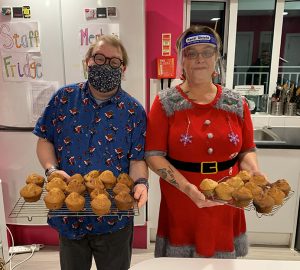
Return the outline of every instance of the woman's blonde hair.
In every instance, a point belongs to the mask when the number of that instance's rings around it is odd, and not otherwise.
[[[95,40],[97,41],[90,45],[90,46],[85,56],[85,59],[88,60],[92,55],[94,48],[98,46],[101,41],[103,41],[108,44],[116,48],[120,49],[122,53],[123,63],[124,66],[128,66],[128,63],[129,61],[127,52],[124,46],[120,40],[116,37],[112,35],[103,35],[99,37]]]
[[[190,34],[206,33],[211,34],[216,38],[217,42],[217,50],[220,55],[222,44],[221,39],[218,33],[213,29],[207,26],[199,25],[192,25],[192,26],[185,30],[180,36],[177,40],[176,45],[177,53],[181,53],[182,47],[182,42],[184,38]]]

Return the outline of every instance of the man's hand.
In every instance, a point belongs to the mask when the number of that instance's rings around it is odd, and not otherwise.
[[[134,186],[134,197],[138,202],[138,207],[140,208],[146,203],[148,198],[148,194],[147,187],[143,184],[138,184]]]

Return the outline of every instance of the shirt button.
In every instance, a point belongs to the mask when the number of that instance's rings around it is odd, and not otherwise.
[[[211,123],[211,121],[207,119],[207,120],[204,121],[205,126],[206,125],[210,125]]]
[[[214,150],[212,149],[214,148],[208,148],[208,154],[212,154]]]
[[[210,140],[211,139],[214,137],[213,133],[208,133],[207,136]]]

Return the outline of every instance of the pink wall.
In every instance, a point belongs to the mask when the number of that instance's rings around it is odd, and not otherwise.
[[[156,58],[161,56],[161,33],[172,33],[172,55],[176,55],[175,46],[176,40],[181,33],[183,29],[183,12],[184,0],[146,0],[146,89],[147,93],[146,100],[147,107],[146,108],[148,112],[149,108],[149,100],[150,82],[150,78],[156,78],[157,73],[156,70]]]

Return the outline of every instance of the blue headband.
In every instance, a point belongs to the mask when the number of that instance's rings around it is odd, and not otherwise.
[[[183,49],[189,46],[197,44],[203,44],[203,43],[207,44],[211,44],[216,46],[217,48],[217,43],[216,39],[213,35],[206,33],[198,33],[194,34],[190,34],[185,37],[182,42],[182,49]]]

